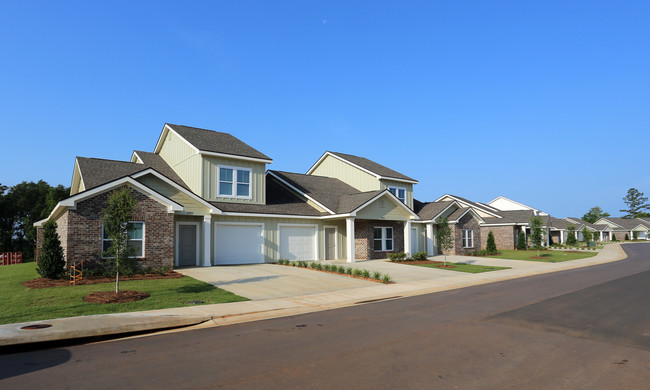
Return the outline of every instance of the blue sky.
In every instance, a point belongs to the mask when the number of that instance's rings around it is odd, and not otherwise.
[[[597,204],[616,217],[623,206],[622,198],[631,186],[650,196],[650,22],[649,1],[538,1],[453,1],[391,2],[310,1],[280,2],[221,1],[191,2],[84,1],[32,2],[4,0],[0,6],[0,112],[3,156],[0,183],[8,185],[42,178],[51,184],[70,185],[75,156],[128,160],[133,149],[152,151],[165,122],[229,132],[275,159],[268,168],[303,173],[327,150],[364,156],[419,180],[414,196],[426,202],[448,193],[487,203],[500,194],[559,216],[580,216]]]

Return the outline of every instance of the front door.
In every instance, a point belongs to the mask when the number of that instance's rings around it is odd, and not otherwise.
[[[412,254],[418,251],[418,240],[417,229],[415,228],[411,228],[411,254]]]
[[[179,266],[195,266],[197,263],[197,226],[193,224],[192,225],[186,224],[182,224],[178,226],[179,228],[179,238],[178,236],[179,244]]]
[[[336,259],[336,228],[325,228],[325,250],[326,248],[325,259],[328,260],[332,260]]]

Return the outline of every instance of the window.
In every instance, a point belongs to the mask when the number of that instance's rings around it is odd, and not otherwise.
[[[144,257],[144,222],[130,222],[130,227],[127,232],[128,238],[128,242],[127,244],[131,251],[130,255],[133,257]],[[102,251],[105,252],[109,249],[112,244],[112,239],[109,238],[105,229],[102,228]]]
[[[404,203],[405,203],[406,197],[406,189],[402,187],[388,187],[389,191],[395,195],[398,199]]]
[[[393,251],[393,229],[390,227],[374,227],[374,250],[379,251]]]
[[[251,193],[250,189],[251,183],[251,169],[242,168],[226,167],[220,166],[218,170],[218,195],[223,197],[244,198],[251,198]]]
[[[463,229],[462,232],[462,244],[463,248],[473,248],[473,231],[470,229]]]

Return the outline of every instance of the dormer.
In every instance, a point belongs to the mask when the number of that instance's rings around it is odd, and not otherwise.
[[[230,134],[210,130],[171,124],[165,124],[155,148],[154,153],[159,154],[194,193],[209,201],[229,202],[259,204],[266,204],[266,185],[265,178],[266,164],[272,163],[272,159]]]
[[[387,189],[406,204],[409,208],[413,209],[413,185],[418,183],[418,181],[366,158],[336,152],[327,151],[319,159],[307,172],[308,175],[316,175],[336,178],[348,184],[361,192]]]

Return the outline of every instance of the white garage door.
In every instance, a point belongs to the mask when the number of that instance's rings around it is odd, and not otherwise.
[[[284,259],[295,260],[316,260],[316,226],[280,226],[280,257]]]
[[[263,227],[260,225],[242,225],[216,224],[215,233],[215,251],[216,259],[215,263],[219,265],[238,264],[251,264],[264,262],[263,251],[263,238],[262,233]]]

